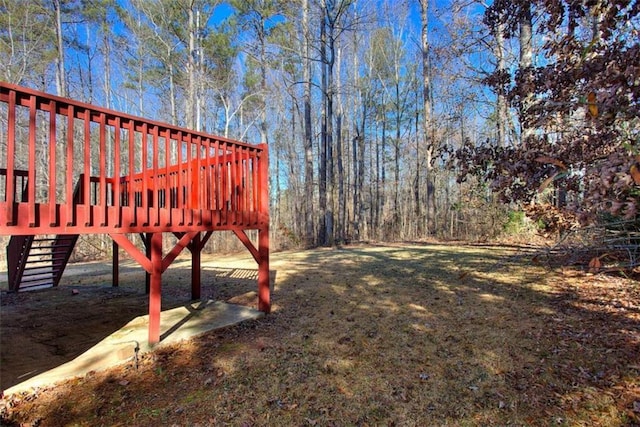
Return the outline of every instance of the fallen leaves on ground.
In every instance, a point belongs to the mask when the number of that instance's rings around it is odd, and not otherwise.
[[[514,248],[399,244],[279,253],[272,254],[271,268],[275,275],[272,313],[264,318],[200,336],[141,357],[138,369],[127,364],[31,393],[7,397],[2,417],[7,425],[229,425],[249,426],[294,425],[350,426],[355,425],[632,425],[640,423],[640,287],[632,279],[547,270],[517,255]],[[229,292],[225,297],[247,305],[250,301]]]

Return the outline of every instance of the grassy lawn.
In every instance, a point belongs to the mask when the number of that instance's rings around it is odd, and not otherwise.
[[[57,386],[6,399],[2,422],[8,425],[135,425],[334,426],[519,425],[618,426],[640,424],[640,286],[630,279],[565,270],[546,270],[519,248],[475,246],[397,244],[381,246],[370,245],[272,254],[271,268],[275,277],[272,313],[263,319],[210,333],[178,345],[161,348],[143,358],[138,369],[126,365],[65,382]],[[229,302],[254,304],[253,293],[237,295],[230,284],[219,292]],[[256,266],[244,258],[237,261],[237,266]],[[171,286],[171,276],[163,279]]]

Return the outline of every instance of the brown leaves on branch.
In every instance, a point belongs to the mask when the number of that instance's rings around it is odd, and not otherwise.
[[[562,234],[569,230],[578,228],[580,225],[579,219],[576,215],[566,211],[561,210],[550,204],[539,204],[535,205],[527,205],[522,208],[530,219],[531,218],[544,228],[542,230],[547,237]]]
[[[633,180],[636,185],[640,185],[640,164],[636,161],[630,168],[630,174]],[[636,156],[637,160],[638,156]]]
[[[540,163],[547,164],[551,164],[555,165],[559,167],[563,170],[567,169],[566,165],[560,160],[547,156],[539,156],[534,160]]]
[[[471,173],[483,180],[507,202],[530,203],[541,192],[552,187],[566,195],[567,204],[563,208],[574,213],[583,220],[589,220],[604,212],[628,219],[638,215],[640,194],[640,49],[640,36],[631,22],[640,22],[640,9],[637,2],[618,0],[599,4],[597,11],[591,3],[569,1],[553,2],[540,0],[531,2],[496,0],[484,16],[492,34],[502,27],[505,37],[517,37],[520,12],[531,6],[537,19],[537,36],[545,40],[543,51],[545,58],[541,66],[517,70],[510,74],[500,69],[484,81],[497,93],[503,93],[519,116],[520,126],[533,130],[525,143],[510,147],[493,147],[490,143],[480,146],[466,145],[453,154],[462,181]],[[596,13],[598,20],[591,19]]]
[[[588,265],[588,271],[591,273],[598,273],[602,267],[601,257],[593,257],[590,261]]]
[[[594,118],[598,117],[598,113],[597,98],[595,93],[593,92],[589,92],[587,96],[588,105],[588,109],[589,115],[593,118]]]

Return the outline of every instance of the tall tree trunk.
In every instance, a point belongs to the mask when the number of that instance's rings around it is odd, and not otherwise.
[[[496,100],[496,128],[497,134],[496,138],[498,146],[502,147],[506,146],[507,137],[506,133],[507,125],[507,116],[508,110],[506,96],[503,86],[502,85],[498,88]],[[505,46],[505,41],[504,37],[505,25],[504,23],[499,23],[494,34],[494,55],[496,58],[496,65],[498,72],[502,73],[506,71]]]
[[[415,132],[416,154],[416,171],[413,188],[414,198],[414,210],[416,230],[417,237],[421,237],[423,230],[422,221],[420,184],[421,184],[420,177],[421,177],[420,172],[421,167],[420,156],[419,129],[419,121],[420,115],[418,110],[416,110],[415,123]]]
[[[103,76],[104,82],[104,104],[108,109],[112,109],[111,96],[111,49],[110,38],[108,32],[110,27],[103,25],[102,28],[102,40],[104,64],[104,72]],[[112,138],[112,128],[107,126],[107,159],[112,159],[113,157],[114,150]],[[107,176],[113,176],[113,161],[107,161]]]
[[[361,101],[361,118],[359,128],[356,121],[355,135],[352,142],[353,162],[353,173],[355,182],[353,198],[354,220],[354,239],[357,241],[361,240],[363,228],[365,223],[363,198],[364,186],[365,154],[365,137],[364,137],[366,126],[367,104],[364,98]],[[371,203],[373,203],[373,199],[370,197]]]
[[[533,79],[532,70],[532,59],[533,55],[532,38],[532,19],[531,6],[530,2],[522,2],[522,9],[520,14],[519,31],[519,69],[522,74],[522,78],[526,81]],[[520,112],[521,138],[521,142],[526,145],[528,139],[533,133],[533,127],[527,122],[528,111],[532,102],[532,93],[525,93],[521,101]]]
[[[361,227],[359,211],[359,200],[361,188],[360,189],[358,179],[359,151],[358,142],[360,138],[359,129],[356,128],[355,135],[352,139],[352,143],[353,163],[352,162],[354,181],[354,190],[352,196],[352,203],[354,212],[353,223],[353,237],[356,241],[360,240],[360,227]]]
[[[385,211],[387,190],[386,181],[386,164],[385,157],[386,153],[387,137],[386,133],[387,129],[386,114],[382,118],[382,130],[381,141],[380,166],[381,168],[380,179],[379,203],[378,226],[379,228],[382,222],[383,227],[386,219],[386,215]],[[384,235],[381,237],[386,240],[388,236]],[[384,95],[382,105],[385,105]],[[382,221],[379,219],[382,218]]]
[[[314,216],[314,193],[313,189],[314,183],[313,147],[312,132],[311,107],[311,70],[310,47],[309,16],[309,4],[308,0],[303,0],[302,8],[303,46],[303,69],[304,91],[303,97],[304,109],[304,140],[305,162],[305,227],[306,247],[314,246],[314,238],[313,234],[314,228],[313,220]]]
[[[56,36],[56,49],[57,53],[56,60],[56,86],[57,94],[64,97],[68,96],[66,84],[65,59],[63,36],[61,2],[60,0],[53,0],[54,9],[56,26],[55,30]]]
[[[297,118],[300,112],[296,107],[296,100],[294,94],[290,94],[292,99],[290,105],[291,129],[291,134],[287,145],[288,163],[289,167],[288,174],[288,179],[290,183],[291,189],[289,197],[293,199],[292,202],[294,206],[294,213],[292,223],[293,232],[295,236],[301,235],[301,229],[304,225],[304,196],[301,192],[298,170],[300,166],[298,162],[296,153],[297,131]]]
[[[338,190],[338,219],[337,223],[336,236],[338,243],[343,243],[345,239],[346,225],[346,202],[344,188],[344,182],[345,178],[343,160],[342,131],[342,127],[343,109],[341,93],[341,50],[339,47],[337,51],[336,88],[337,105],[336,126],[336,156],[337,168]]]
[[[384,167],[381,163],[381,157],[380,150],[381,152],[380,142],[378,138],[377,123],[374,135],[375,135],[375,169],[376,173],[375,186],[375,205],[374,216],[372,222],[372,230],[375,230],[375,235],[378,239],[380,236],[380,227],[381,205],[383,205],[381,187],[383,187],[382,182],[384,179]],[[383,127],[383,134],[382,139],[384,139],[384,124]]]
[[[171,113],[171,120],[173,125],[178,125],[177,110],[177,106],[175,101],[176,99],[175,83],[174,74],[174,69],[171,61],[168,66],[169,84],[169,93]]]
[[[194,14],[193,5],[188,10],[188,39],[187,70],[188,87],[187,88],[187,96],[185,101],[186,117],[186,126],[190,129],[195,129],[196,89],[196,60],[195,56],[196,50],[196,24]]]
[[[366,126],[367,104],[366,92],[362,84],[361,79],[357,73],[354,77],[356,90],[356,95],[353,99],[353,111],[360,109],[361,117],[359,121],[354,117],[354,136],[352,139],[352,153],[354,189],[353,194],[353,221],[354,227],[353,236],[356,241],[362,240],[364,226],[365,222],[363,201],[364,183],[365,147],[365,138],[364,138]],[[353,32],[353,45],[354,52],[359,52],[359,42],[357,33]],[[354,53],[352,69],[359,70],[359,64],[358,55]]]
[[[400,207],[399,203],[400,181],[400,150],[401,128],[401,121],[402,117],[400,101],[400,86],[398,76],[396,76],[395,85],[395,105],[396,133],[394,143],[394,194],[393,217],[392,223],[393,228],[394,238],[398,238],[398,233],[400,229]]]
[[[334,86],[333,79],[333,71],[335,60],[334,27],[334,22],[329,10],[326,15],[328,20],[327,31],[327,40],[328,44],[327,61],[327,90],[326,94],[327,102],[327,111],[326,122],[327,128],[326,132],[327,160],[327,178],[328,182],[327,195],[326,230],[325,242],[329,246],[333,245],[335,236],[334,232],[335,192],[334,158],[333,145]]]
[[[432,105],[429,52],[428,25],[428,14],[429,0],[420,0],[421,10],[421,42],[422,64],[423,96],[423,106],[424,114],[423,130],[425,145],[426,179],[427,183],[426,200],[426,212],[427,232],[431,234],[435,233],[435,218],[436,214],[434,157],[435,153],[436,145],[432,122]]]
[[[146,55],[143,50],[139,43],[136,47],[136,67],[137,65],[136,84],[137,97],[138,105],[138,114],[144,117],[146,112],[144,108],[145,103],[144,100],[144,94],[145,84],[144,80],[145,70],[144,59]],[[139,14],[136,23],[139,29],[142,25],[141,18]],[[130,161],[134,161],[131,158]]]
[[[326,27],[324,15],[321,20],[320,33],[321,78],[322,105],[321,120],[321,132],[319,156],[320,157],[319,172],[319,201],[320,217],[318,234],[318,241],[323,245],[327,245],[327,227],[326,223],[327,211],[327,120],[326,106],[327,82],[326,51]]]
[[[260,126],[261,142],[268,143],[267,120],[266,100],[267,92],[267,81],[266,77],[267,71],[266,42],[265,26],[266,27],[265,17],[262,17],[260,21],[260,27],[258,31],[260,46],[260,85],[261,99]]]
[[[195,130],[202,131],[202,97],[204,80],[203,79],[204,75],[203,70],[203,57],[202,48],[201,25],[201,14],[200,10],[196,10],[196,17],[196,59],[195,63],[196,69],[195,94]]]
[[[366,103],[363,103],[361,130],[357,136],[357,150],[359,155],[357,163],[357,183],[356,188],[358,189],[357,194],[357,208],[356,212],[357,216],[357,222],[359,229],[358,238],[359,240],[361,237],[361,233],[365,223],[365,212],[363,200],[365,165],[365,136],[367,108]]]

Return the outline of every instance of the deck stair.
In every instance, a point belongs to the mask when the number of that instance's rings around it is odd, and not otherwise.
[[[78,235],[57,235],[55,236],[12,236],[7,251],[7,257],[9,261],[9,290],[14,291],[20,291],[33,290],[54,287],[58,285],[78,239]]]
[[[19,292],[54,287],[58,285],[78,239],[79,234],[61,234],[59,235],[12,235],[7,249],[7,255],[9,290],[13,292]],[[76,204],[82,202],[82,175],[75,187],[73,198]],[[24,201],[27,191],[22,191]],[[17,171],[25,175],[26,171]]]

